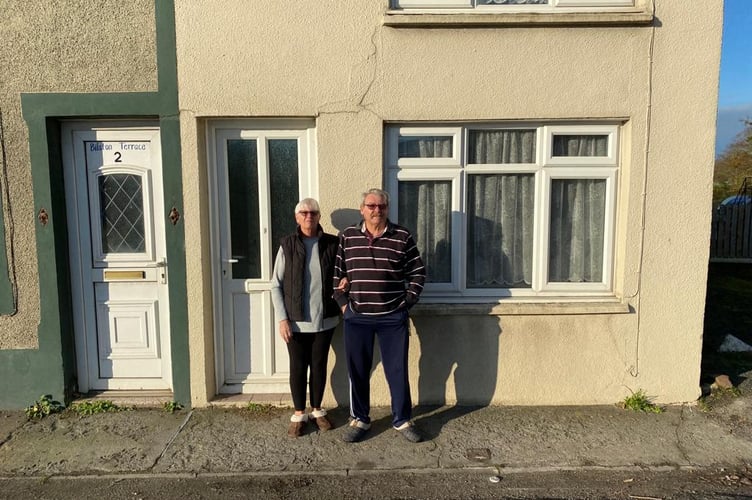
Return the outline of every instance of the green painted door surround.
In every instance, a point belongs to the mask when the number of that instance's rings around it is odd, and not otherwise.
[[[33,186],[40,299],[39,349],[0,350],[0,380],[6,381],[0,395],[0,408],[21,409],[46,393],[59,401],[68,401],[75,384],[75,359],[66,215],[60,141],[60,120],[74,118],[99,119],[137,118],[144,119],[158,119],[161,132],[167,254],[170,269],[169,300],[171,335],[172,377],[174,400],[190,405],[188,331],[184,226],[181,217],[174,224],[169,215],[183,214],[180,133],[178,106],[174,8],[174,0],[155,0],[157,47],[158,92],[78,94],[74,93],[22,94],[22,111],[29,130],[29,144]],[[0,300],[6,284],[0,281]],[[46,222],[38,215],[46,212]]]
[[[0,315],[8,315],[16,313],[17,302],[14,288],[15,284],[11,280],[10,273],[10,269],[7,257],[5,219],[3,216],[3,208],[0,202]],[[5,146],[2,109],[0,112],[0,167],[3,179],[7,179],[6,170]],[[5,195],[5,190],[8,186],[1,186],[3,190],[2,194]]]

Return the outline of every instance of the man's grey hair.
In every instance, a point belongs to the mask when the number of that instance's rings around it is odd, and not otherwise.
[[[320,212],[319,204],[316,199],[310,198],[304,198],[296,204],[294,213],[297,214],[300,210],[315,211]]]
[[[389,194],[385,191],[381,189],[376,188],[372,188],[363,193],[362,192],[361,206],[365,206],[365,200],[368,195],[375,195],[381,197],[385,204],[389,207]]]

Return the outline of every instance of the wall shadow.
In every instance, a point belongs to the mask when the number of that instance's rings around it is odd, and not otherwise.
[[[349,379],[347,369],[344,345],[343,322],[340,322],[333,335],[331,347],[335,354],[334,365],[329,367],[330,376],[329,379],[329,386],[332,393],[337,404],[338,408],[345,409],[345,413],[349,415]],[[330,217],[330,221],[339,234],[346,228],[357,223],[361,220],[360,210],[347,208],[340,208],[332,211]],[[375,355],[374,368],[380,360],[380,355]]]
[[[329,384],[331,390],[338,407],[346,408],[349,414],[349,378],[347,369],[343,330],[344,324],[342,321],[335,330],[332,340],[331,347],[335,355],[334,365],[329,368],[330,373]],[[375,338],[374,355],[371,371],[371,376],[381,362],[380,348],[378,344],[378,338]]]
[[[329,367],[330,374],[329,379],[329,385],[338,407],[349,408],[349,380],[346,361],[344,345],[343,322],[340,322],[334,333],[332,340],[331,347],[335,355],[334,365]]]
[[[336,209],[331,212],[330,220],[333,226],[340,232],[346,228],[357,223],[362,219],[360,211],[358,209],[342,208],[340,209]]]
[[[498,316],[489,316],[491,305],[486,312],[474,310],[473,315],[445,315],[426,314],[430,309],[415,315],[413,321],[420,348],[418,387],[418,400],[414,413],[426,438],[436,438],[446,422],[472,412],[491,403],[497,384],[500,336],[502,331]],[[457,403],[447,407],[447,396]]]

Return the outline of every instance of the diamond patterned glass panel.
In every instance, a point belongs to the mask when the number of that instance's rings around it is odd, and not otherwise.
[[[102,247],[104,253],[141,253],[145,251],[145,236],[142,179],[139,175],[127,174],[111,174],[98,177],[99,188]]]

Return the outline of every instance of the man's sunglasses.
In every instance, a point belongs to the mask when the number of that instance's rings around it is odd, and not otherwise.
[[[305,217],[309,215],[314,217],[318,215],[319,215],[319,211],[298,211],[298,215],[299,214]]]
[[[386,204],[365,204],[365,208],[366,207],[370,210],[374,210],[378,207],[379,209],[383,211],[384,210],[388,207],[387,206]]]

